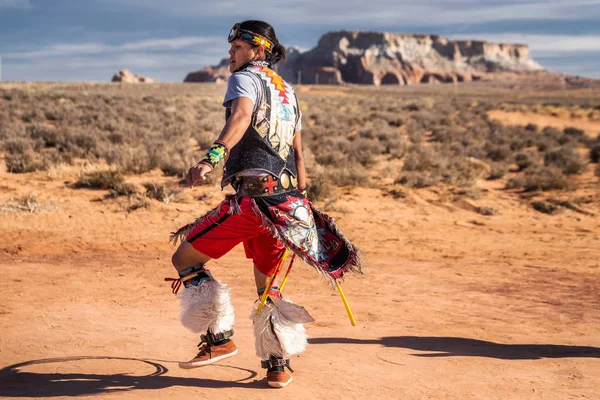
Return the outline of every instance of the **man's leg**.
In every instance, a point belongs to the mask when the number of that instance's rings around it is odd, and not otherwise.
[[[255,309],[252,316],[255,338],[256,354],[261,360],[261,366],[267,369],[267,381],[269,386],[279,388],[287,386],[292,380],[292,375],[283,368],[289,366],[289,356],[298,354],[304,350],[307,344],[307,337],[302,322],[297,319],[293,311],[289,312],[291,308],[298,307],[291,302],[282,298],[278,287],[274,286],[269,292],[267,303],[260,313]],[[245,242],[244,246],[248,257],[253,259],[255,264],[254,272],[257,291],[259,299],[267,288],[269,280],[284,252],[284,246],[266,232],[266,234]]]
[[[180,245],[172,257],[172,263],[176,270],[179,272],[197,265],[202,265],[208,262],[212,258],[196,250],[189,242],[185,241],[180,244]]]
[[[204,266],[211,258],[220,258],[248,236],[252,231],[248,229],[248,223],[244,217],[230,212],[231,202],[224,201],[200,221],[187,236],[172,257],[173,265],[178,272],[184,289],[180,295],[181,303],[181,323],[193,332],[201,334],[198,354],[191,361],[179,363],[180,368],[193,368],[207,365],[236,354],[238,349],[230,338],[233,334],[234,312],[230,297],[230,291],[227,285],[214,279],[211,273]]]

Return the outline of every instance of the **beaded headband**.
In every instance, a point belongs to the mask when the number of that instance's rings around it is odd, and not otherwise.
[[[240,28],[240,23],[236,23],[231,29],[228,38],[228,42],[232,43],[231,42],[237,39],[241,39],[251,44],[264,46],[266,50],[271,51],[273,47],[273,43],[263,36],[251,31]]]

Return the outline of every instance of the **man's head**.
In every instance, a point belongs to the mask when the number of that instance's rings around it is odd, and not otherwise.
[[[251,20],[234,24],[229,34],[228,41],[232,44],[229,51],[230,59],[229,69],[232,72],[251,61],[265,61],[274,64],[280,60],[285,58],[285,48],[278,41],[273,27],[264,21]]]

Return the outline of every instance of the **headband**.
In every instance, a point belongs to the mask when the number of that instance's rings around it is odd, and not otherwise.
[[[251,44],[264,46],[266,50],[271,51],[274,46],[272,42],[263,36],[256,33],[248,30],[242,29],[240,23],[236,23],[231,29],[228,38],[228,42],[232,43],[231,42],[237,39],[241,39]]]

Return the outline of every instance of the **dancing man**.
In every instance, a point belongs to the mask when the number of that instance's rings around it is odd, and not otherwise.
[[[331,218],[314,208],[306,197],[306,176],[301,143],[301,115],[294,89],[271,68],[285,56],[285,49],[278,41],[272,26],[262,21],[251,20],[235,24],[228,37],[231,74],[223,104],[226,109],[226,123],[219,137],[201,160],[189,170],[186,180],[190,187],[206,178],[220,162],[225,162],[221,187],[232,185],[236,192],[211,211],[175,232],[171,240],[182,241],[171,259],[180,276],[174,283],[174,292],[182,285],[181,301],[183,325],[201,336],[198,353],[192,360],[178,364],[183,368],[193,368],[207,365],[235,355],[238,351],[233,341],[234,312],[227,285],[214,279],[206,266],[209,260],[220,258],[238,244],[243,243],[246,256],[253,261],[255,280],[259,298],[268,290],[268,301],[261,311],[256,306],[252,315],[256,352],[267,372],[268,386],[281,388],[292,382],[292,375],[283,368],[289,366],[289,357],[303,351],[308,343],[303,323],[313,321],[303,308],[283,298],[277,287],[267,288],[268,283],[286,252],[290,251],[334,284],[347,272],[362,272],[358,249],[343,236]]]

